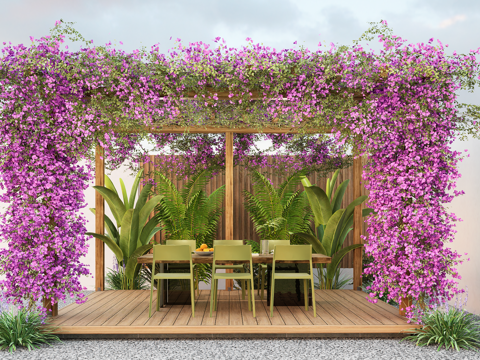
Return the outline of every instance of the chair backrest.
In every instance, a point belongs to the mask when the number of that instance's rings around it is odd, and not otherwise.
[[[224,245],[235,246],[244,245],[243,240],[215,240],[214,239],[213,244],[214,247],[218,245]]]
[[[161,260],[166,262],[171,261],[185,261],[192,260],[191,249],[189,245],[153,245],[153,261]]]
[[[196,248],[196,240],[166,240],[166,245],[189,245],[191,249],[191,252],[195,252]]]
[[[241,245],[237,246],[221,245],[215,245],[214,248],[214,264],[217,260],[224,261],[252,261],[251,246],[249,245]]]
[[[275,249],[275,246],[280,245],[286,245],[286,246],[290,245],[290,240],[268,240],[268,244],[269,250],[268,250],[269,252]],[[260,249],[262,245],[262,244],[261,240],[260,243]],[[262,252],[262,249],[261,250]]]
[[[288,260],[297,261],[309,261],[311,264],[312,258],[312,245],[276,245],[274,251],[274,261],[290,261]]]

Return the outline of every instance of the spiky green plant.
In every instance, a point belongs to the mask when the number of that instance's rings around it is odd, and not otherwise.
[[[294,243],[299,240],[290,234],[308,231],[312,217],[305,194],[300,190],[294,190],[300,182],[304,173],[301,171],[290,175],[276,190],[269,179],[258,171],[252,171],[253,193],[244,190],[245,207],[248,212],[257,232],[262,240],[284,240],[289,239]]]
[[[161,230],[155,217],[149,220],[148,219],[155,207],[162,199],[162,195],[157,195],[148,200],[148,198],[151,194],[152,184],[146,184],[140,193],[137,201],[135,202],[136,193],[138,188],[143,169],[137,175],[130,193],[130,197],[128,197],[123,181],[120,179],[121,189],[122,187],[123,202],[120,198],[112,182],[108,176],[104,177],[106,186],[94,186],[95,190],[100,193],[107,203],[113,215],[116,222],[116,226],[108,216],[105,216],[105,222],[107,235],[94,233],[86,233],[103,241],[112,251],[115,255],[120,269],[125,267],[124,274],[124,289],[133,289],[134,285],[134,280],[138,275],[141,266],[137,263],[137,258],[143,255],[151,249],[153,245],[149,243],[155,233]]]
[[[43,315],[35,311],[30,311],[26,308],[21,308],[16,313],[12,310],[8,311],[2,311],[0,314],[0,350],[8,349],[11,352],[16,351],[19,346],[25,347],[30,351],[38,347],[43,344],[49,344],[60,341],[58,337],[54,334],[55,328],[50,326],[46,323]]]
[[[349,180],[347,179],[339,185],[335,192],[333,190],[339,171],[338,169],[331,179],[327,179],[327,185],[326,192],[316,185],[312,185],[306,177],[302,177],[301,181],[304,187],[309,203],[314,215],[315,227],[308,232],[298,233],[296,235],[311,244],[314,251],[327,256],[332,257],[332,262],[325,266],[321,264],[318,271],[318,276],[321,289],[332,289],[334,285],[338,287],[340,272],[339,265],[344,256],[349,252],[362,246],[361,244],[354,244],[343,248],[344,241],[349,232],[353,229],[353,218],[354,208],[362,203],[369,197],[365,196],[360,196],[348,205],[346,209],[340,209],[341,205]],[[362,209],[362,216],[366,216],[374,211],[371,209]]]
[[[411,335],[404,339],[415,342],[417,346],[438,345],[437,350],[440,350],[444,345],[446,349],[452,348],[459,352],[460,348],[474,350],[480,348],[480,322],[477,321],[474,315],[460,308],[454,307],[450,307],[446,309],[439,308],[429,313],[425,314],[422,318],[423,327],[417,329],[411,330]]]

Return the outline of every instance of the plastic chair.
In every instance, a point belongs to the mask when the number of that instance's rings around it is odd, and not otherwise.
[[[276,279],[304,279],[304,290],[305,308],[308,312],[308,285],[307,280],[311,280],[312,294],[312,301],[314,317],[316,317],[315,289],[314,282],[312,260],[312,245],[293,245],[287,246],[277,245],[274,250],[274,254],[272,268],[272,279],[270,303],[270,316],[273,317],[274,292],[275,282]],[[275,261],[308,261],[310,266],[310,274],[306,273],[280,273],[276,274],[275,269]]]
[[[161,290],[160,281],[165,279],[186,280],[190,280],[191,297],[192,317],[194,317],[194,311],[195,297],[194,288],[193,267],[191,249],[189,245],[155,245],[153,248],[153,265],[158,261],[166,263],[178,261],[190,261],[190,273],[159,273],[155,274],[155,265],[152,268],[151,288],[149,310],[149,317],[151,317],[154,281],[157,280],[157,302],[156,311],[159,310]]]
[[[267,268],[267,264],[259,264],[259,272],[257,284],[257,294],[261,296],[261,300],[265,299],[264,298],[265,275]],[[268,240],[269,242],[269,250],[268,248],[269,254],[274,249],[276,245],[290,245],[290,240]],[[262,249],[260,249],[260,252],[262,252]],[[260,245],[261,247],[261,243],[260,241]]]
[[[218,245],[239,246],[244,245],[243,240],[214,240],[213,243],[214,249],[216,245]],[[239,270],[243,273],[245,272],[244,265],[242,264],[234,265],[236,264],[232,264],[230,265],[217,265],[217,269],[226,269]],[[245,300],[245,281],[242,281],[242,300]]]
[[[190,246],[192,254],[196,249],[196,240],[166,240],[166,245],[186,245]],[[199,286],[199,272],[197,267],[196,265],[198,264],[194,264],[195,274],[195,288],[197,289],[197,293],[198,297],[200,295]],[[188,264],[173,264],[168,267],[170,268],[178,270],[189,270]]]
[[[225,245],[218,245],[214,247],[212,281],[210,308],[210,317],[212,316],[212,312],[217,309],[217,299],[218,279],[229,279],[242,280],[247,282],[248,302],[248,308],[250,311],[253,307],[253,317],[256,316],[255,312],[254,289],[251,247],[250,245],[231,246]],[[250,265],[250,272],[238,273],[215,273],[218,268],[217,261],[228,262],[248,262]]]

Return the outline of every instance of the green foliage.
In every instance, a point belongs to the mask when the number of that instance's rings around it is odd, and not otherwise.
[[[340,277],[340,268],[337,267],[336,272],[335,270],[335,275],[331,283],[330,289],[341,289],[348,285],[352,285],[352,278],[344,276]],[[327,269],[322,266],[315,269],[314,270],[314,275],[318,280],[318,284],[315,285],[317,289],[322,289],[322,284],[327,284],[329,280],[327,276]]]
[[[156,189],[163,197],[157,206],[155,219],[160,223],[165,231],[167,240],[196,240],[197,247],[204,243],[211,247],[215,238],[219,220],[223,212],[222,204],[224,197],[225,186],[220,187],[207,196],[204,189],[216,168],[210,168],[196,173],[189,181],[182,190],[178,190],[172,182],[163,174],[155,172]]]
[[[270,180],[257,171],[252,171],[253,193],[244,190],[245,208],[249,213],[256,230],[259,234],[260,238],[266,240],[286,240],[290,239],[292,243],[300,242],[299,238],[292,234],[300,232],[308,231],[312,217],[312,214],[308,206],[306,195],[300,190],[295,190],[303,175],[302,171],[291,174],[276,190],[273,186]]]
[[[339,171],[338,169],[331,178],[333,179],[327,179],[327,186],[326,191],[315,185],[312,185],[306,177],[301,178],[310,206],[313,212],[315,223],[315,229],[308,232],[298,233],[296,235],[311,244],[314,251],[332,258],[332,262],[325,267],[327,273],[323,273],[324,265],[319,266],[321,270],[319,274],[320,284],[320,289],[332,289],[335,283],[337,287],[342,282],[339,278],[339,265],[341,261],[346,254],[354,249],[363,246],[360,244],[354,244],[343,248],[344,241],[349,232],[353,229],[353,218],[354,208],[364,202],[368,196],[361,196],[356,199],[344,209],[340,209],[346,188],[350,180],[347,179],[338,186],[335,192],[333,190]],[[373,210],[371,209],[362,209],[362,216],[368,216]]]
[[[419,329],[412,330],[413,334],[404,339],[415,342],[417,346],[438,345],[437,350],[440,350],[444,345],[446,349],[452,348],[458,351],[461,349],[459,348],[475,350],[480,347],[480,322],[476,321],[475,316],[461,309],[454,307],[443,309],[439,308],[434,311],[423,316],[422,320],[423,326]]]
[[[251,246],[251,249],[252,253],[260,253],[260,247],[259,243],[253,240],[245,240],[245,244]]]
[[[129,198],[122,180],[120,181],[122,190],[123,202],[120,198],[116,189],[109,177],[105,176],[105,187],[101,186],[94,186],[94,189],[101,194],[106,201],[116,221],[116,227],[109,217],[105,215],[105,222],[107,235],[92,233],[86,233],[103,241],[112,251],[115,255],[120,268],[124,268],[124,289],[133,289],[137,277],[141,266],[137,262],[137,258],[143,255],[151,249],[153,245],[149,243],[152,238],[162,228],[157,226],[158,222],[155,217],[147,221],[150,214],[162,199],[161,195],[153,196],[149,201],[148,198],[151,194],[152,184],[147,184],[143,187],[135,205],[135,199],[143,169],[137,174]],[[90,210],[95,213],[94,209]]]
[[[21,308],[16,314],[13,310],[9,311],[4,311],[0,313],[0,350],[8,349],[11,352],[16,351],[19,346],[25,347],[30,351],[38,347],[43,344],[49,344],[60,341],[58,337],[53,334],[55,328],[46,324],[42,315],[38,312],[33,312],[29,311],[25,308]]]
[[[109,271],[106,276],[106,282],[107,286],[106,290],[130,290],[128,289],[136,290],[145,290],[150,288],[149,282],[145,281],[144,276],[143,278],[139,272],[133,280],[133,286],[132,288],[124,286],[127,284],[125,273],[122,267],[117,270],[108,268]]]

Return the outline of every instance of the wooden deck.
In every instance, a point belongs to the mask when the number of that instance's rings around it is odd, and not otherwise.
[[[403,336],[404,332],[414,326],[398,315],[398,309],[380,301],[376,304],[369,303],[362,292],[350,290],[316,290],[317,318],[313,318],[312,307],[308,312],[301,306],[277,306],[274,310],[274,316],[270,318],[269,309],[265,300],[256,299],[256,319],[248,309],[248,302],[241,300],[241,291],[220,291],[218,309],[209,317],[209,291],[202,291],[196,300],[195,317],[191,317],[191,305],[174,305],[163,308],[149,316],[149,290],[136,291],[103,291],[92,293],[84,304],[72,304],[59,310],[59,316],[53,319],[53,325],[58,326],[58,332],[62,338],[122,338],[155,337],[164,338],[187,337],[268,337],[326,337],[339,336],[344,337]]]

